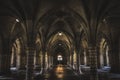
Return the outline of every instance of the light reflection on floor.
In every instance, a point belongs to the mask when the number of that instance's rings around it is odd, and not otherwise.
[[[73,70],[72,72],[72,69],[65,65],[58,64],[60,65],[55,65],[52,70],[51,70],[48,72],[43,76],[39,76],[35,77],[35,80],[81,80],[77,74],[76,76]]]
[[[64,77],[63,72],[64,74],[64,69],[62,65],[60,64],[59,64],[56,69],[55,71],[56,73],[56,77],[59,78],[63,78]]]

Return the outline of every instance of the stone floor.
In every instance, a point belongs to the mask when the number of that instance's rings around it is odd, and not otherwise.
[[[89,78],[89,74],[85,74],[79,75],[69,67],[68,66],[58,65],[56,66],[54,66],[51,70],[47,71],[44,75],[37,74],[39,75],[34,76],[34,80],[91,80]],[[25,70],[20,70],[22,71],[13,72],[11,75],[7,76],[2,76],[4,75],[0,76],[0,80],[25,80],[25,73],[26,75]],[[99,73],[99,79],[97,80],[120,80],[120,74],[106,73],[108,74],[104,73]]]
[[[57,65],[59,66],[55,66],[54,69],[51,70],[44,75],[44,77],[39,76],[35,77],[35,80],[81,80],[80,77],[81,76],[79,76],[68,67],[67,66]]]

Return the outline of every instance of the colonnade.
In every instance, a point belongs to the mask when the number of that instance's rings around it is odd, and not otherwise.
[[[26,71],[26,80],[32,80],[33,78],[33,74],[36,69],[39,69],[40,74],[43,74],[48,70],[54,65],[53,60],[54,60],[54,56],[49,53],[49,51],[47,51],[44,49],[36,50],[35,45],[29,45],[29,47],[24,48],[24,50],[23,50],[20,39],[19,38],[15,40],[15,43],[13,43],[12,47],[7,49],[8,50],[4,50],[4,52],[7,51],[11,51],[11,55],[6,54],[2,54],[0,57],[1,61],[0,63],[4,65],[1,65],[0,68],[1,66],[0,70],[2,75],[3,73],[1,72],[8,72],[11,67],[16,67],[17,70],[25,69]],[[81,49],[72,49],[69,54],[70,55],[65,56],[67,60],[67,65],[68,65],[74,70],[78,73],[80,74],[82,73],[81,69],[81,65],[87,66],[90,67],[90,74],[91,80],[96,80],[98,76],[97,73],[97,69],[106,66],[111,66],[110,57],[110,51],[109,47],[106,42],[105,42],[103,46],[99,46],[98,48],[93,46]],[[82,51],[77,51],[77,50],[81,50]],[[26,54],[21,54],[24,53]]]

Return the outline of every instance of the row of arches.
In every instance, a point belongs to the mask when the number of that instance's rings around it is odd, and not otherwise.
[[[28,20],[26,26],[25,23],[19,22],[14,22],[14,26],[10,32],[10,38],[6,39],[3,39],[11,43],[3,45],[6,47],[7,45],[8,50],[6,51],[8,51],[6,55],[8,59],[5,59],[9,62],[4,65],[5,66],[6,66],[5,70],[8,69],[15,70],[13,69],[19,70],[24,69],[26,73],[26,78],[27,80],[31,79],[32,76],[33,78],[33,73],[37,71],[39,74],[43,74],[54,65],[59,64],[60,64],[58,60],[57,59],[60,54],[62,56],[62,60],[61,63],[69,66],[76,71],[81,74],[82,73],[84,73],[84,71],[82,71],[82,68],[89,68],[90,71],[92,75],[92,73],[96,73],[97,75],[97,72],[94,72],[98,69],[100,69],[106,66],[111,68],[110,54],[109,52],[111,45],[109,41],[110,41],[107,37],[107,35],[100,33],[100,37],[96,33],[94,36],[93,34],[98,31],[94,31],[92,34],[92,30],[91,29],[87,31],[87,28],[83,27],[81,22],[81,24],[76,19],[75,23],[79,23],[76,25],[75,24],[71,26],[69,25],[71,24],[64,21],[57,21],[52,25],[49,26],[52,27],[52,28],[49,28],[46,30],[44,28],[48,24],[43,25],[39,23],[39,28],[35,27],[38,29],[36,29],[32,26],[33,24],[31,20]],[[62,26],[67,26],[67,28],[66,29],[62,29],[65,27],[60,28],[58,28]],[[76,29],[71,28],[74,27],[79,26],[79,29],[75,28]],[[60,26],[54,29],[52,29],[55,28],[51,26]],[[48,33],[44,31],[49,31],[49,33],[47,34]],[[48,29],[51,29],[50,32]],[[43,21],[46,20],[45,18]],[[74,32],[72,33],[69,32]],[[98,38],[96,39],[93,38]],[[67,30],[68,28],[68,32]]]
[[[20,62],[20,55],[24,55],[24,56],[26,55],[22,53],[23,51],[21,42],[19,38],[17,38],[13,44],[12,48],[11,59],[11,65],[12,67],[17,66],[15,67],[19,68]],[[99,62],[101,67],[104,66],[109,66],[110,65],[109,62],[109,53],[108,55],[109,51],[109,47],[105,39],[103,38],[102,38],[100,43],[98,44],[101,44],[97,47],[99,47],[99,55],[98,53],[99,57],[98,59],[101,59],[97,61],[101,61]],[[89,55],[87,49],[88,48],[87,45],[87,41],[83,40],[81,41],[82,43],[81,42],[81,47],[80,60],[82,65],[89,65]],[[37,59],[41,57],[38,57],[43,55],[38,55],[41,53],[38,51],[42,50],[40,49],[41,43],[40,45],[40,41],[39,37],[36,41],[37,46],[36,49],[37,47],[36,51],[35,56]],[[76,57],[76,53],[77,52],[73,51],[74,62],[72,63],[76,63],[76,59],[75,61]],[[38,62],[37,63],[35,58],[34,60],[34,64],[37,64]],[[25,62],[26,58],[25,60],[25,56],[23,59],[23,62]],[[60,43],[59,43],[58,45],[65,45]],[[54,55],[53,53],[52,55]],[[59,54],[59,51],[58,52]],[[47,54],[46,55],[47,57]]]

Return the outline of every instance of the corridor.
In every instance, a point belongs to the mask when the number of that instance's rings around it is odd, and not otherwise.
[[[60,65],[53,66],[55,67],[46,73],[45,74],[42,78],[42,76],[39,76],[35,77],[35,80],[81,80],[80,77],[81,76],[76,75],[78,74],[74,72],[70,67],[64,65],[58,64]]]
[[[0,80],[120,80],[120,0],[0,0]]]

